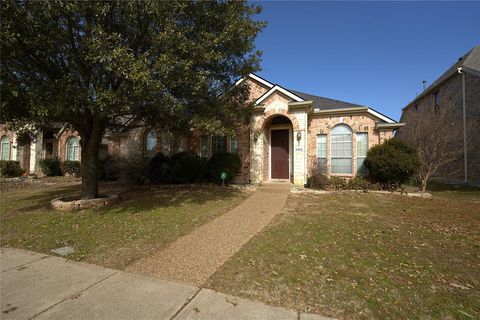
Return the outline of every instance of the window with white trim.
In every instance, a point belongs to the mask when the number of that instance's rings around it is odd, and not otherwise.
[[[7,136],[5,134],[1,139],[1,146],[0,144],[1,150],[0,151],[1,158],[0,160],[10,160],[10,142]]]
[[[67,139],[66,148],[66,160],[69,161],[78,161],[79,159],[79,142],[77,137],[71,137]]]
[[[364,165],[364,160],[365,160],[368,149],[368,133],[362,132],[360,133],[356,133],[357,155],[357,174],[362,175],[366,175],[366,169]]]
[[[321,173],[326,174],[327,172],[327,138],[326,134],[318,134],[317,136],[316,145],[317,165],[317,169],[319,169]]]
[[[343,124],[339,124],[332,129],[331,134],[331,174],[352,174],[352,131],[350,127]]]
[[[230,140],[230,152],[233,153],[238,153],[238,140],[236,136],[232,136]]]
[[[213,155],[219,153],[226,153],[227,151],[227,138],[226,136],[214,135],[213,137],[212,135],[211,146],[211,155]]]
[[[151,159],[156,155],[157,143],[157,135],[155,130],[151,129],[145,136],[144,145],[144,156],[146,160],[150,160]]]

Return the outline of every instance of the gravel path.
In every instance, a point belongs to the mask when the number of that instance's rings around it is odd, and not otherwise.
[[[128,267],[126,271],[147,274],[159,278],[178,281],[200,286],[227,260],[255,235],[270,222],[272,218],[280,212],[285,203],[288,196],[290,185],[283,183],[273,183],[260,186],[255,193],[235,208],[212,221],[196,229],[189,234],[178,239],[162,250],[148,257],[141,259]]]

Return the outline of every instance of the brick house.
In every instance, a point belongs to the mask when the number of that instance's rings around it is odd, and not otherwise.
[[[418,96],[406,106],[402,110],[401,122],[405,122],[406,126],[398,131],[398,135],[401,139],[409,127],[417,125],[423,121],[435,121],[435,117],[441,112],[447,114],[452,125],[452,129],[447,134],[454,135],[451,139],[455,141],[448,148],[458,149],[457,158],[452,162],[440,169],[436,174],[436,178],[456,183],[465,183],[480,184],[480,51],[480,46],[476,46],[462,57]]]
[[[142,160],[151,158],[157,153],[172,154],[179,151],[189,150],[194,152],[201,157],[208,158],[213,154],[220,152],[231,152],[238,153],[242,161],[242,169],[235,179],[237,183],[259,183],[272,180],[288,181],[300,185],[305,185],[311,167],[315,164],[328,176],[354,177],[358,173],[363,173],[362,163],[369,148],[392,137],[395,131],[403,125],[369,107],[340,101],[286,89],[279,85],[270,82],[254,74],[237,81],[236,85],[247,85],[249,89],[249,100],[254,106],[250,124],[238,128],[235,135],[230,137],[207,134],[195,131],[185,134],[164,131],[159,128],[139,128],[120,134],[107,134],[102,140],[102,155],[110,154]],[[57,156],[62,160],[79,160],[78,138],[75,132],[59,129],[51,134],[41,133],[36,141],[28,146],[16,148],[14,135],[0,128],[0,136],[9,140],[10,159],[19,160],[31,173],[39,171],[36,165],[39,159],[48,156]],[[25,148],[28,152],[19,152]]]

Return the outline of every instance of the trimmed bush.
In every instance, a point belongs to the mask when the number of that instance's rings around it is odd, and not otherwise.
[[[191,152],[180,152],[173,155],[170,159],[170,166],[171,172],[174,182],[179,183],[191,183],[197,181],[201,181],[205,179],[206,173],[206,161],[202,159],[195,154]]]
[[[62,174],[61,165],[60,161],[56,158],[46,158],[48,159],[43,159],[39,161],[39,164],[42,172],[47,176],[61,176]]]
[[[123,158],[118,158],[118,163],[119,173],[118,180],[123,183],[128,184],[144,184],[148,182],[149,178],[148,167],[143,158],[133,158],[129,159]]]
[[[79,176],[81,171],[80,162],[78,161],[64,161],[61,166],[61,168],[64,174],[67,174],[75,176]]]
[[[21,176],[24,171],[21,167],[19,162],[15,161],[1,160],[0,163],[0,172],[1,176],[8,177],[17,177]]]
[[[379,145],[374,146],[367,152],[367,156],[364,163],[366,168],[367,168],[370,176],[384,187],[397,187],[406,182],[416,173],[419,163],[416,151],[398,139],[392,138]]]
[[[172,183],[173,179],[170,167],[170,158],[162,153],[157,153],[151,160],[149,164],[149,172],[150,182],[155,184],[166,183]]]
[[[104,160],[99,160],[99,177],[101,181],[115,181],[119,180],[120,172],[119,159],[116,157],[111,156],[107,156]]]
[[[221,173],[225,171],[226,175],[225,183],[231,182],[235,175],[240,171],[242,163],[240,158],[237,154],[229,153],[219,153],[213,155],[210,159],[208,163],[208,175],[211,180],[218,183],[222,183],[221,177]]]

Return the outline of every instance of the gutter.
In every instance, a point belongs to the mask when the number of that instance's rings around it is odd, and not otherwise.
[[[336,114],[336,115],[341,114],[345,114],[360,113],[367,112],[369,108],[367,107],[355,107],[351,108],[342,108],[336,109],[314,110],[313,114],[323,115]]]
[[[375,128],[378,129],[397,129],[406,125],[406,123],[376,123]]]
[[[467,153],[467,143],[466,122],[466,97],[465,76],[465,71],[469,72],[462,67],[461,67],[457,69],[458,73],[462,75],[462,95],[463,127],[463,141],[464,147],[463,145],[464,153],[464,183],[467,183],[468,179],[468,174],[467,170],[468,166]]]

